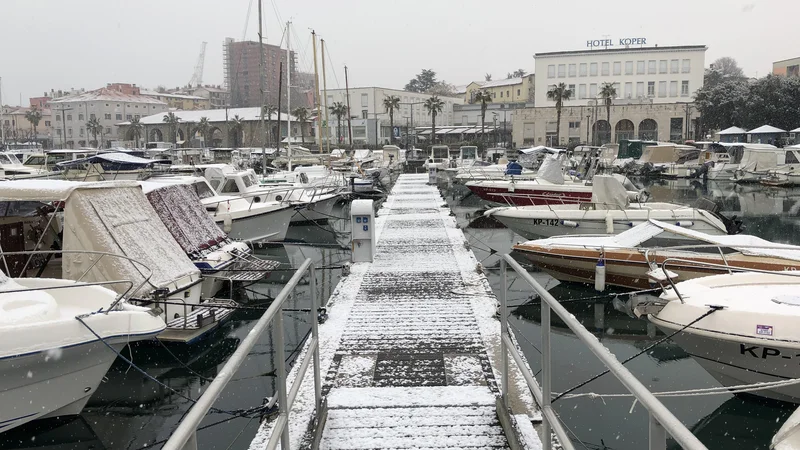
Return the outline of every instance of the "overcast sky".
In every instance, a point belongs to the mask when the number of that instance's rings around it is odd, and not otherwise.
[[[344,87],[343,64],[349,66],[351,86],[374,86],[400,88],[422,68],[434,69],[441,79],[456,85],[482,79],[485,72],[500,80],[506,73],[520,68],[533,72],[535,52],[585,49],[587,39],[645,37],[648,43],[661,46],[707,44],[706,65],[721,56],[734,56],[749,76],[762,76],[769,72],[773,61],[800,56],[793,23],[800,14],[800,0],[604,0],[561,0],[555,1],[523,0],[483,1],[473,0],[263,0],[267,43],[280,43],[285,20],[293,20],[292,48],[297,51],[301,70],[312,70],[311,27],[325,40],[331,58],[328,62],[328,88]],[[4,103],[16,105],[51,89],[98,88],[112,82],[134,83],[147,88],[184,86],[192,76],[203,40],[208,42],[203,79],[205,83],[223,84],[222,44],[225,37],[257,39],[257,0],[0,0],[0,73]],[[246,21],[249,4],[253,10]]]

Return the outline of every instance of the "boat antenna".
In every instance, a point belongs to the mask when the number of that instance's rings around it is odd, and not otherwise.
[[[353,149],[352,128],[351,120],[350,101],[349,89],[348,74],[348,69],[346,65],[344,66],[346,86],[347,108],[347,117],[348,129],[349,145],[351,150]]]
[[[280,149],[281,113],[281,92],[283,73],[283,62],[281,61],[279,65],[278,95],[277,106],[277,133],[276,137],[277,143],[277,148]],[[289,170],[291,170],[291,160],[287,158]]]

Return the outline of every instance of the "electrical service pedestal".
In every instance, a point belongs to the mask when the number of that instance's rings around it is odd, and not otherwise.
[[[372,200],[353,200],[351,204],[352,248],[351,257],[351,262],[372,262],[374,257],[375,249],[375,218]]]

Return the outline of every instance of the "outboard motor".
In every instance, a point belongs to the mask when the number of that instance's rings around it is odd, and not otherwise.
[[[705,198],[699,198],[695,207],[707,211],[715,216],[725,225],[727,233],[730,235],[735,235],[743,232],[745,228],[742,221],[735,215],[729,218],[720,213],[720,205],[712,201]]]

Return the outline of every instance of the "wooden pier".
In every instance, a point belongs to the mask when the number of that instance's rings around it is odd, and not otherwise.
[[[401,175],[378,215],[376,223],[377,245],[374,263],[354,263],[350,274],[339,283],[328,304],[329,320],[319,327],[319,347],[323,380],[322,393],[325,405],[316,423],[312,420],[315,400],[313,380],[305,376],[289,414],[290,448],[335,449],[421,448],[541,448],[535,426],[542,418],[520,371],[512,360],[509,372],[509,410],[499,401],[501,373],[500,323],[497,317],[497,299],[436,186],[427,185],[428,175]],[[257,435],[250,448],[264,448],[272,430],[268,422]]]

